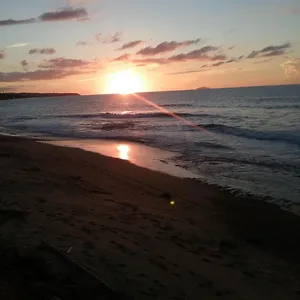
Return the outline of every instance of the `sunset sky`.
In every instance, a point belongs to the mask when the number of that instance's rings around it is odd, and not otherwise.
[[[116,73],[131,70],[141,83],[137,91],[146,91],[192,89],[204,86],[213,88],[258,85],[270,85],[300,83],[300,4],[299,0],[143,0],[14,0],[6,1],[2,0],[0,11],[0,92],[77,92],[83,94],[108,93],[111,79]]]

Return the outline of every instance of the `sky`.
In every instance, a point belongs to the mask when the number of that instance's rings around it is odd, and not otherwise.
[[[203,87],[215,88],[288,84],[300,84],[300,4],[299,0],[141,0],[1,0],[0,21],[0,92],[73,92],[84,94],[111,93],[126,90],[126,86],[133,85],[132,90],[138,92],[192,89]]]

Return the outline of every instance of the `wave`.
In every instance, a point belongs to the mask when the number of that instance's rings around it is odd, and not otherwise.
[[[130,135],[126,132],[123,133],[118,131],[118,135],[113,131],[113,127],[109,127],[109,129],[105,130],[98,130],[96,128],[92,128],[95,130],[77,130],[71,126],[67,126],[63,127],[59,124],[49,124],[41,126],[31,126],[15,125],[4,128],[0,127],[0,134],[18,135],[23,136],[36,136],[42,138],[47,138],[54,139],[58,138],[75,139],[106,139],[130,141],[134,142],[145,143],[149,140],[142,136],[136,134]],[[105,126],[109,124],[104,124]],[[100,127],[98,129],[101,129],[101,125]],[[134,124],[131,125],[134,126]]]
[[[12,117],[14,118],[7,117],[7,119],[9,119],[11,121],[18,122],[22,122],[26,121],[35,120],[39,118],[37,117],[23,116],[20,116],[16,117]]]
[[[231,147],[221,144],[209,142],[195,142],[195,146],[198,147],[210,148],[217,149],[224,149],[229,150],[227,149],[232,149]]]
[[[82,114],[60,115],[52,115],[47,117],[50,118],[69,118],[90,119],[96,118],[109,119],[129,119],[150,118],[172,118],[172,116],[166,113],[162,112],[144,112],[134,113],[130,112],[126,113],[114,113],[104,112],[106,113],[90,114]],[[193,117],[216,117],[216,115],[207,114],[189,113],[179,113],[181,112],[175,114],[177,115],[184,118]]]
[[[228,126],[220,124],[209,124],[201,125],[201,124],[197,126],[207,129],[211,131],[218,132],[223,134],[236,136],[245,138],[250,139],[284,142],[294,144],[300,146],[300,136],[296,132],[272,131],[257,131],[249,129],[244,129],[244,128]]]
[[[201,159],[198,158],[195,162],[198,166],[204,163],[210,163],[214,164],[219,163],[233,163],[236,167],[237,169],[237,164],[242,165],[256,166],[260,168],[262,167],[274,170],[278,170],[282,172],[284,171],[289,172],[293,172],[298,175],[300,168],[300,164],[298,163],[294,163],[292,164],[287,162],[273,161],[269,160],[269,161],[264,160],[253,157],[248,159],[247,158],[229,157],[226,156],[220,157],[201,156]]]
[[[136,126],[136,123],[132,121],[126,121],[124,122],[119,122],[115,123],[115,122],[110,123],[106,123],[98,126],[93,126],[92,124],[91,129],[94,130],[105,130],[109,131],[112,130],[116,130],[132,128]]]
[[[162,107],[193,107],[194,105],[190,103],[177,103],[175,104],[165,104],[159,105]]]
[[[280,109],[278,110],[283,109],[300,109],[300,104],[278,104],[280,105],[267,106],[263,106],[264,109]]]

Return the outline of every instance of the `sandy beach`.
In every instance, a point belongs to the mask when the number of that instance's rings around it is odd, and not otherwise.
[[[136,166],[126,161],[76,149],[55,146],[19,138],[1,136],[0,141],[0,269],[0,299],[77,299],[61,289],[53,290],[42,276],[36,276],[26,286],[23,279],[36,272],[29,270],[34,264],[19,265],[18,261],[33,253],[39,255],[39,247],[43,240],[94,275],[114,290],[133,299],[256,299],[300,299],[300,217],[259,199],[235,196],[214,186],[207,185],[195,180],[178,178]],[[51,268],[56,277],[61,275],[59,268]],[[98,294],[96,299],[107,299]],[[43,273],[50,272],[48,266]]]

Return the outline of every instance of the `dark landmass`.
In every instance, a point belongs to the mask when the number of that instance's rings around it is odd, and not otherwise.
[[[200,87],[195,90],[210,90],[210,88],[208,87]]]
[[[48,97],[53,97],[72,96],[81,96],[77,93],[0,93],[0,100],[20,99],[29,98]]]

